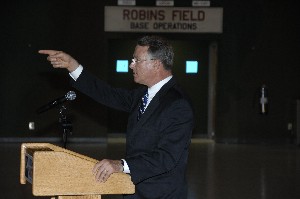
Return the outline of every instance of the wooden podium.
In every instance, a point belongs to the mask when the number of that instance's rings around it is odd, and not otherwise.
[[[23,143],[21,147],[20,181],[21,184],[26,184],[27,181],[32,184],[32,191],[34,196],[51,196],[51,199],[101,199],[101,195],[112,194],[133,194],[135,191],[135,187],[129,175],[122,173],[113,173],[105,183],[96,182],[94,175],[92,174],[92,170],[97,161],[97,160],[88,157],[71,151],[48,143]]]

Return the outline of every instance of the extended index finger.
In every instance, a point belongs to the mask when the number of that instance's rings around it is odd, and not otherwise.
[[[41,54],[54,55],[60,52],[61,51],[53,50],[40,50],[37,52]]]

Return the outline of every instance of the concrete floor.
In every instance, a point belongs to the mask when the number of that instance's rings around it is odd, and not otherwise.
[[[300,148],[292,145],[250,145],[228,144],[217,144],[210,141],[195,140],[191,146],[187,177],[189,185],[189,199],[300,199]],[[0,169],[1,183],[1,199],[18,199],[51,198],[49,197],[33,197],[30,185],[22,185],[19,183],[20,147],[21,143],[0,143],[1,165]],[[123,157],[124,151],[124,143],[112,141],[107,144],[87,143],[70,143],[67,147],[68,149],[96,159],[103,157],[114,158],[119,158]],[[123,198],[120,196],[105,196],[102,198],[116,199]],[[62,145],[59,143],[53,143],[57,145]]]

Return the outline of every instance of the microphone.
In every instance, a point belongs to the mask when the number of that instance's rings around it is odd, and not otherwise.
[[[39,114],[44,112],[57,106],[63,103],[68,100],[69,101],[71,101],[75,99],[76,97],[76,93],[73,91],[69,91],[68,93],[61,97],[56,99],[45,105],[37,109],[37,113],[39,113]]]

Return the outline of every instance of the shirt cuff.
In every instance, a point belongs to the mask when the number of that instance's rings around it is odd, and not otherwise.
[[[124,168],[123,172],[129,174],[130,172],[129,166],[128,165],[125,159],[122,159],[124,163],[123,170]]]
[[[83,70],[83,66],[81,65],[79,65],[75,70],[69,73],[69,74],[74,80],[75,81],[76,81],[82,72]]]

